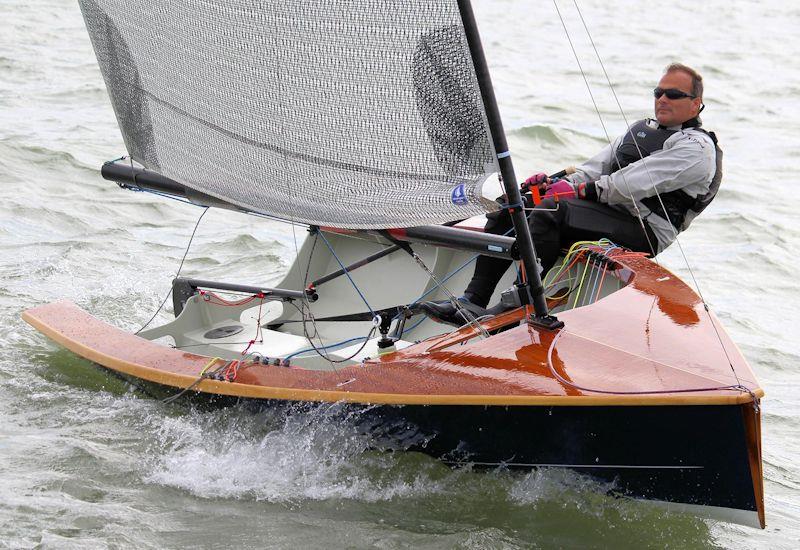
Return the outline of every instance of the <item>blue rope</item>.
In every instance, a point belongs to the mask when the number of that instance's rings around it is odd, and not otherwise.
[[[284,360],[287,361],[296,356],[301,354],[319,350],[326,350],[330,348],[338,347],[354,341],[365,340],[369,338],[368,336],[360,336],[356,337],[336,343],[320,347],[312,348],[307,348],[293,353],[285,357]]]
[[[376,315],[373,309],[367,301],[365,297],[353,280],[348,271],[343,264],[336,254],[335,251],[324,235],[323,231],[317,231],[317,234],[321,236],[322,239],[325,243],[329,249],[332,255],[340,266],[344,273],[350,281],[356,291],[371,313],[375,317]]]

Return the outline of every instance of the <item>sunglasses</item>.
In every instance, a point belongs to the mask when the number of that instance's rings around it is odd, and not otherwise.
[[[690,94],[684,92],[680,90],[672,88],[668,89],[663,89],[657,86],[653,91],[655,99],[661,98],[664,94],[669,100],[675,100],[685,98],[696,98],[697,96]]]

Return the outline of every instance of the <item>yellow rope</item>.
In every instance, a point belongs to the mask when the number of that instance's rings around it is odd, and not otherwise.
[[[573,308],[576,308],[578,299],[580,296],[586,276],[586,275],[589,270],[589,262],[587,258],[584,264],[584,268],[577,291],[575,294],[575,299],[573,303]]]
[[[546,288],[552,285],[556,279],[560,276],[572,261],[573,256],[583,251],[588,246],[602,246],[611,242],[606,239],[602,239],[598,241],[577,241],[571,245],[567,251],[559,268],[555,271],[551,270],[547,275],[553,274],[549,277],[546,276],[543,285]],[[567,296],[572,290],[571,278],[566,280],[568,283],[566,291]],[[557,296],[545,296],[550,299],[561,299],[565,295]],[[581,286],[585,277],[585,269],[581,282]]]
[[[200,372],[200,376],[204,376],[205,372],[215,363],[222,359],[219,357],[213,357],[203,368]]]

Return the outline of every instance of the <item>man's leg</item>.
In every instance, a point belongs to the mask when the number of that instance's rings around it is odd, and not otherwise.
[[[498,282],[511,264],[511,260],[479,255],[477,259],[473,277],[464,292],[464,296],[458,299],[461,308],[466,309],[476,317],[485,314],[484,310]],[[425,302],[421,306],[427,315],[441,322],[460,326],[467,322],[469,318],[449,301]],[[512,226],[511,218],[506,209],[487,215],[487,221],[484,231],[488,233],[503,235],[508,234]]]
[[[496,286],[512,262],[506,259],[481,255],[477,258],[473,277],[464,292],[464,296],[472,303],[484,308],[487,306]],[[513,226],[507,209],[487,215],[487,223],[483,232],[499,235],[506,235]]]
[[[554,265],[562,249],[567,248],[577,241],[596,241],[602,238],[606,238],[619,245],[635,251],[653,253],[651,246],[657,249],[657,240],[645,222],[646,235],[638,219],[606,204],[576,199],[561,200],[557,203],[551,199],[545,199],[532,214],[529,220],[529,227],[545,274]]]
[[[545,274],[554,266],[562,248],[567,248],[577,241],[596,241],[604,237],[617,244],[637,251],[653,253],[650,246],[657,247],[655,236],[646,224],[647,234],[643,231],[638,219],[605,204],[588,201],[563,199],[557,203],[551,199],[545,199],[529,217],[529,228]],[[512,261],[479,255],[473,276],[464,293],[464,297],[472,304],[485,308],[497,284]],[[450,302],[426,302],[426,312],[433,317],[454,324],[462,324],[466,320]],[[485,231],[496,234],[506,234],[512,226],[507,210],[489,216]]]

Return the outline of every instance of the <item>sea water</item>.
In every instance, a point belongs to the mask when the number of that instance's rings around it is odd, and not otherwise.
[[[652,90],[664,66],[675,59],[694,66],[705,75],[705,126],[716,131],[725,152],[725,182],[717,200],[659,260],[687,281],[694,281],[753,367],[768,395],[762,404],[767,530],[710,522],[604,494],[605,487],[561,470],[523,473],[452,470],[423,454],[369,450],[375,444],[339,406],[211,409],[164,404],[93,368],[89,363],[57,347],[19,320],[21,310],[64,297],[125,330],[140,328],[156,310],[167,293],[201,208],[122,190],[98,177],[100,163],[126,153],[77,4],[71,0],[4,0],[0,6],[0,350],[0,547],[79,548],[248,547],[401,548],[662,547],[797,548],[800,540],[798,358],[798,229],[796,176],[800,159],[800,63],[797,42],[800,7],[794,2],[713,0],[697,3],[583,0],[577,3],[592,39],[588,37],[574,2],[477,1],[475,8],[518,175],[557,170],[590,156],[626,126],[594,51],[596,46],[627,119],[634,120],[652,112]],[[247,283],[270,284],[286,269],[305,233],[273,222],[211,210],[200,224],[182,274]],[[561,23],[560,10],[580,61],[579,69]]]

